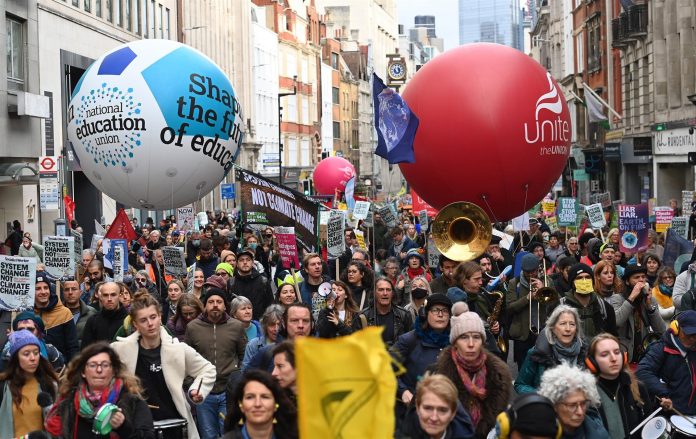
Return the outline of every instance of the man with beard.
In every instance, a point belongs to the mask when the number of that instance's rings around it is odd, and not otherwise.
[[[216,268],[220,261],[215,253],[212,239],[206,238],[205,239],[201,239],[198,251],[198,256],[196,263],[197,268],[201,268],[203,271],[206,279],[214,274]]]
[[[85,324],[82,342],[82,348],[96,341],[105,341],[110,342],[113,340],[116,333],[123,324],[124,320],[129,312],[120,304],[119,300],[120,286],[114,282],[107,282],[101,286],[99,293],[99,300],[100,308],[99,312],[89,318]]]
[[[81,343],[84,332],[84,328],[88,319],[98,312],[93,308],[80,299],[80,292],[79,283],[75,280],[67,280],[63,282],[62,287],[63,303],[72,313],[74,322],[76,326],[77,339],[79,344]]]
[[[247,297],[252,302],[253,319],[258,321],[267,307],[273,302],[273,295],[270,284],[265,276],[259,273],[254,267],[254,252],[248,248],[241,251],[237,256],[237,263],[230,289],[230,293],[239,296]]]
[[[217,375],[215,383],[210,393],[197,408],[198,422],[198,429],[202,438],[216,438],[221,436],[224,432],[223,428],[224,418],[227,412],[226,384],[231,374],[239,370],[247,342],[245,331],[241,322],[229,316],[225,311],[225,293],[217,288],[210,288],[203,297],[204,311],[198,318],[190,322],[187,326],[185,336],[185,342],[215,366]]]
[[[638,365],[636,372],[637,378],[646,385],[651,395],[655,395],[660,401],[663,408],[669,411],[673,408],[686,415],[696,415],[696,400],[693,396],[696,391],[696,384],[693,377],[696,366],[696,311],[688,310],[679,314],[659,341],[655,342],[650,346]]]
[[[112,279],[105,273],[103,264],[99,259],[94,259],[89,264],[82,284],[81,285],[81,300],[87,303],[91,303],[95,290],[95,286],[100,282],[111,281]]]
[[[71,312],[62,304],[55,291],[55,281],[49,278],[46,272],[37,272],[36,277],[34,310],[35,314],[43,320],[45,327],[45,342],[54,345],[63,355],[67,363],[75,355],[78,353],[79,349],[75,325]]]
[[[395,343],[399,336],[411,330],[412,322],[409,312],[403,308],[393,304],[394,296],[394,287],[388,279],[384,278],[379,278],[375,283],[374,301],[373,305],[365,309],[358,315],[354,317],[352,327],[359,330],[369,326],[383,326],[384,330],[382,334],[383,341],[390,347]]]

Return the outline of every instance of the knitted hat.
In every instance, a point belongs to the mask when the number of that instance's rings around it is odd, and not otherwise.
[[[418,250],[419,249],[410,249],[406,254],[406,261],[407,261],[412,257],[416,257],[420,260],[421,264],[422,265],[426,264],[423,256]]]
[[[221,276],[217,275],[211,275],[211,276],[207,278],[203,286],[217,288],[223,290],[223,291],[227,289],[227,283],[225,279]]]
[[[215,271],[216,272],[217,272],[222,269],[223,270],[228,273],[229,277],[233,275],[233,268],[231,264],[225,262],[221,262],[216,266]]]
[[[26,328],[21,330],[12,332],[9,337],[10,347],[9,353],[11,357],[23,347],[29,345],[35,345],[40,348],[41,347],[39,339],[28,330]]]
[[[450,311],[452,307],[452,301],[444,294],[440,293],[436,293],[429,296],[428,295],[425,306],[425,311],[429,313],[430,309],[436,305],[441,305],[445,307]]]
[[[557,416],[551,401],[539,395],[530,393],[525,393],[517,397],[511,406],[517,406],[513,424],[509,426],[511,431],[517,431],[524,435],[538,437],[556,437],[559,426],[558,427]]]
[[[228,255],[232,255],[236,254],[232,251],[230,250],[222,250],[220,254],[220,261],[225,261],[225,260]]]
[[[647,274],[647,270],[646,266],[641,266],[634,264],[630,264],[625,267],[623,278],[627,284],[631,277],[632,276],[640,273]]]
[[[528,272],[537,271],[539,266],[540,261],[538,257],[533,254],[529,253],[523,256],[521,260],[521,267],[522,271]]]
[[[569,268],[568,275],[568,282],[572,285],[575,279],[579,274],[584,273],[590,275],[590,278],[593,278],[593,273],[591,268],[587,265],[583,263],[578,263],[573,265]]]
[[[473,332],[480,333],[485,340],[486,334],[483,322],[477,313],[468,311],[450,319],[451,330],[450,331],[450,341],[452,345],[459,337],[466,333]]]
[[[27,320],[32,320],[41,333],[45,333],[45,325],[41,317],[37,315],[31,311],[21,311],[15,318],[12,323],[12,327],[13,331],[17,331],[18,326],[19,322]]]
[[[217,288],[213,287],[208,289],[205,293],[202,298],[202,302],[204,306],[205,306],[207,302],[210,298],[214,296],[218,296],[222,298],[224,300],[223,301],[227,302],[227,292],[226,294],[224,290]]]

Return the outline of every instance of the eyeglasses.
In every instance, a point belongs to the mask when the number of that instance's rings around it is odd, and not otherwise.
[[[438,315],[448,315],[450,312],[450,310],[446,308],[442,308],[438,307],[436,308],[434,307],[429,310],[430,313]]]
[[[91,362],[86,364],[86,368],[93,370],[102,369],[104,370],[111,369],[112,365],[110,362],[103,362],[99,363]]]
[[[573,412],[575,412],[579,410],[577,409],[582,409],[582,411],[586,411],[589,408],[590,402],[589,400],[582,400],[584,401],[579,401],[574,403],[570,403],[560,402],[558,403],[565,407],[568,411]]]
[[[135,281],[141,283],[145,283],[146,281],[146,279],[144,278],[136,278]]]
[[[223,272],[219,272],[215,273],[216,275],[221,276],[229,276],[229,273],[225,271],[221,271]]]

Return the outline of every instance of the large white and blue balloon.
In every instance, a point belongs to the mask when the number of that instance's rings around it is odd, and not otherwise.
[[[89,67],[75,88],[68,110],[68,137],[85,174],[98,189],[126,206],[150,209],[169,209],[183,206],[200,198],[220,183],[235,161],[242,142],[244,125],[240,106],[229,79],[213,61],[191,47],[169,40],[141,40],[118,47],[100,58]]]

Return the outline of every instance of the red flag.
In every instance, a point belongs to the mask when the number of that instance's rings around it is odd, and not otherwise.
[[[124,209],[120,209],[104,238],[113,239],[125,239],[129,242],[138,238]]]
[[[71,197],[65,194],[64,199],[65,212],[68,222],[68,227],[71,227],[71,224],[74,218],[75,208],[75,203]]]

